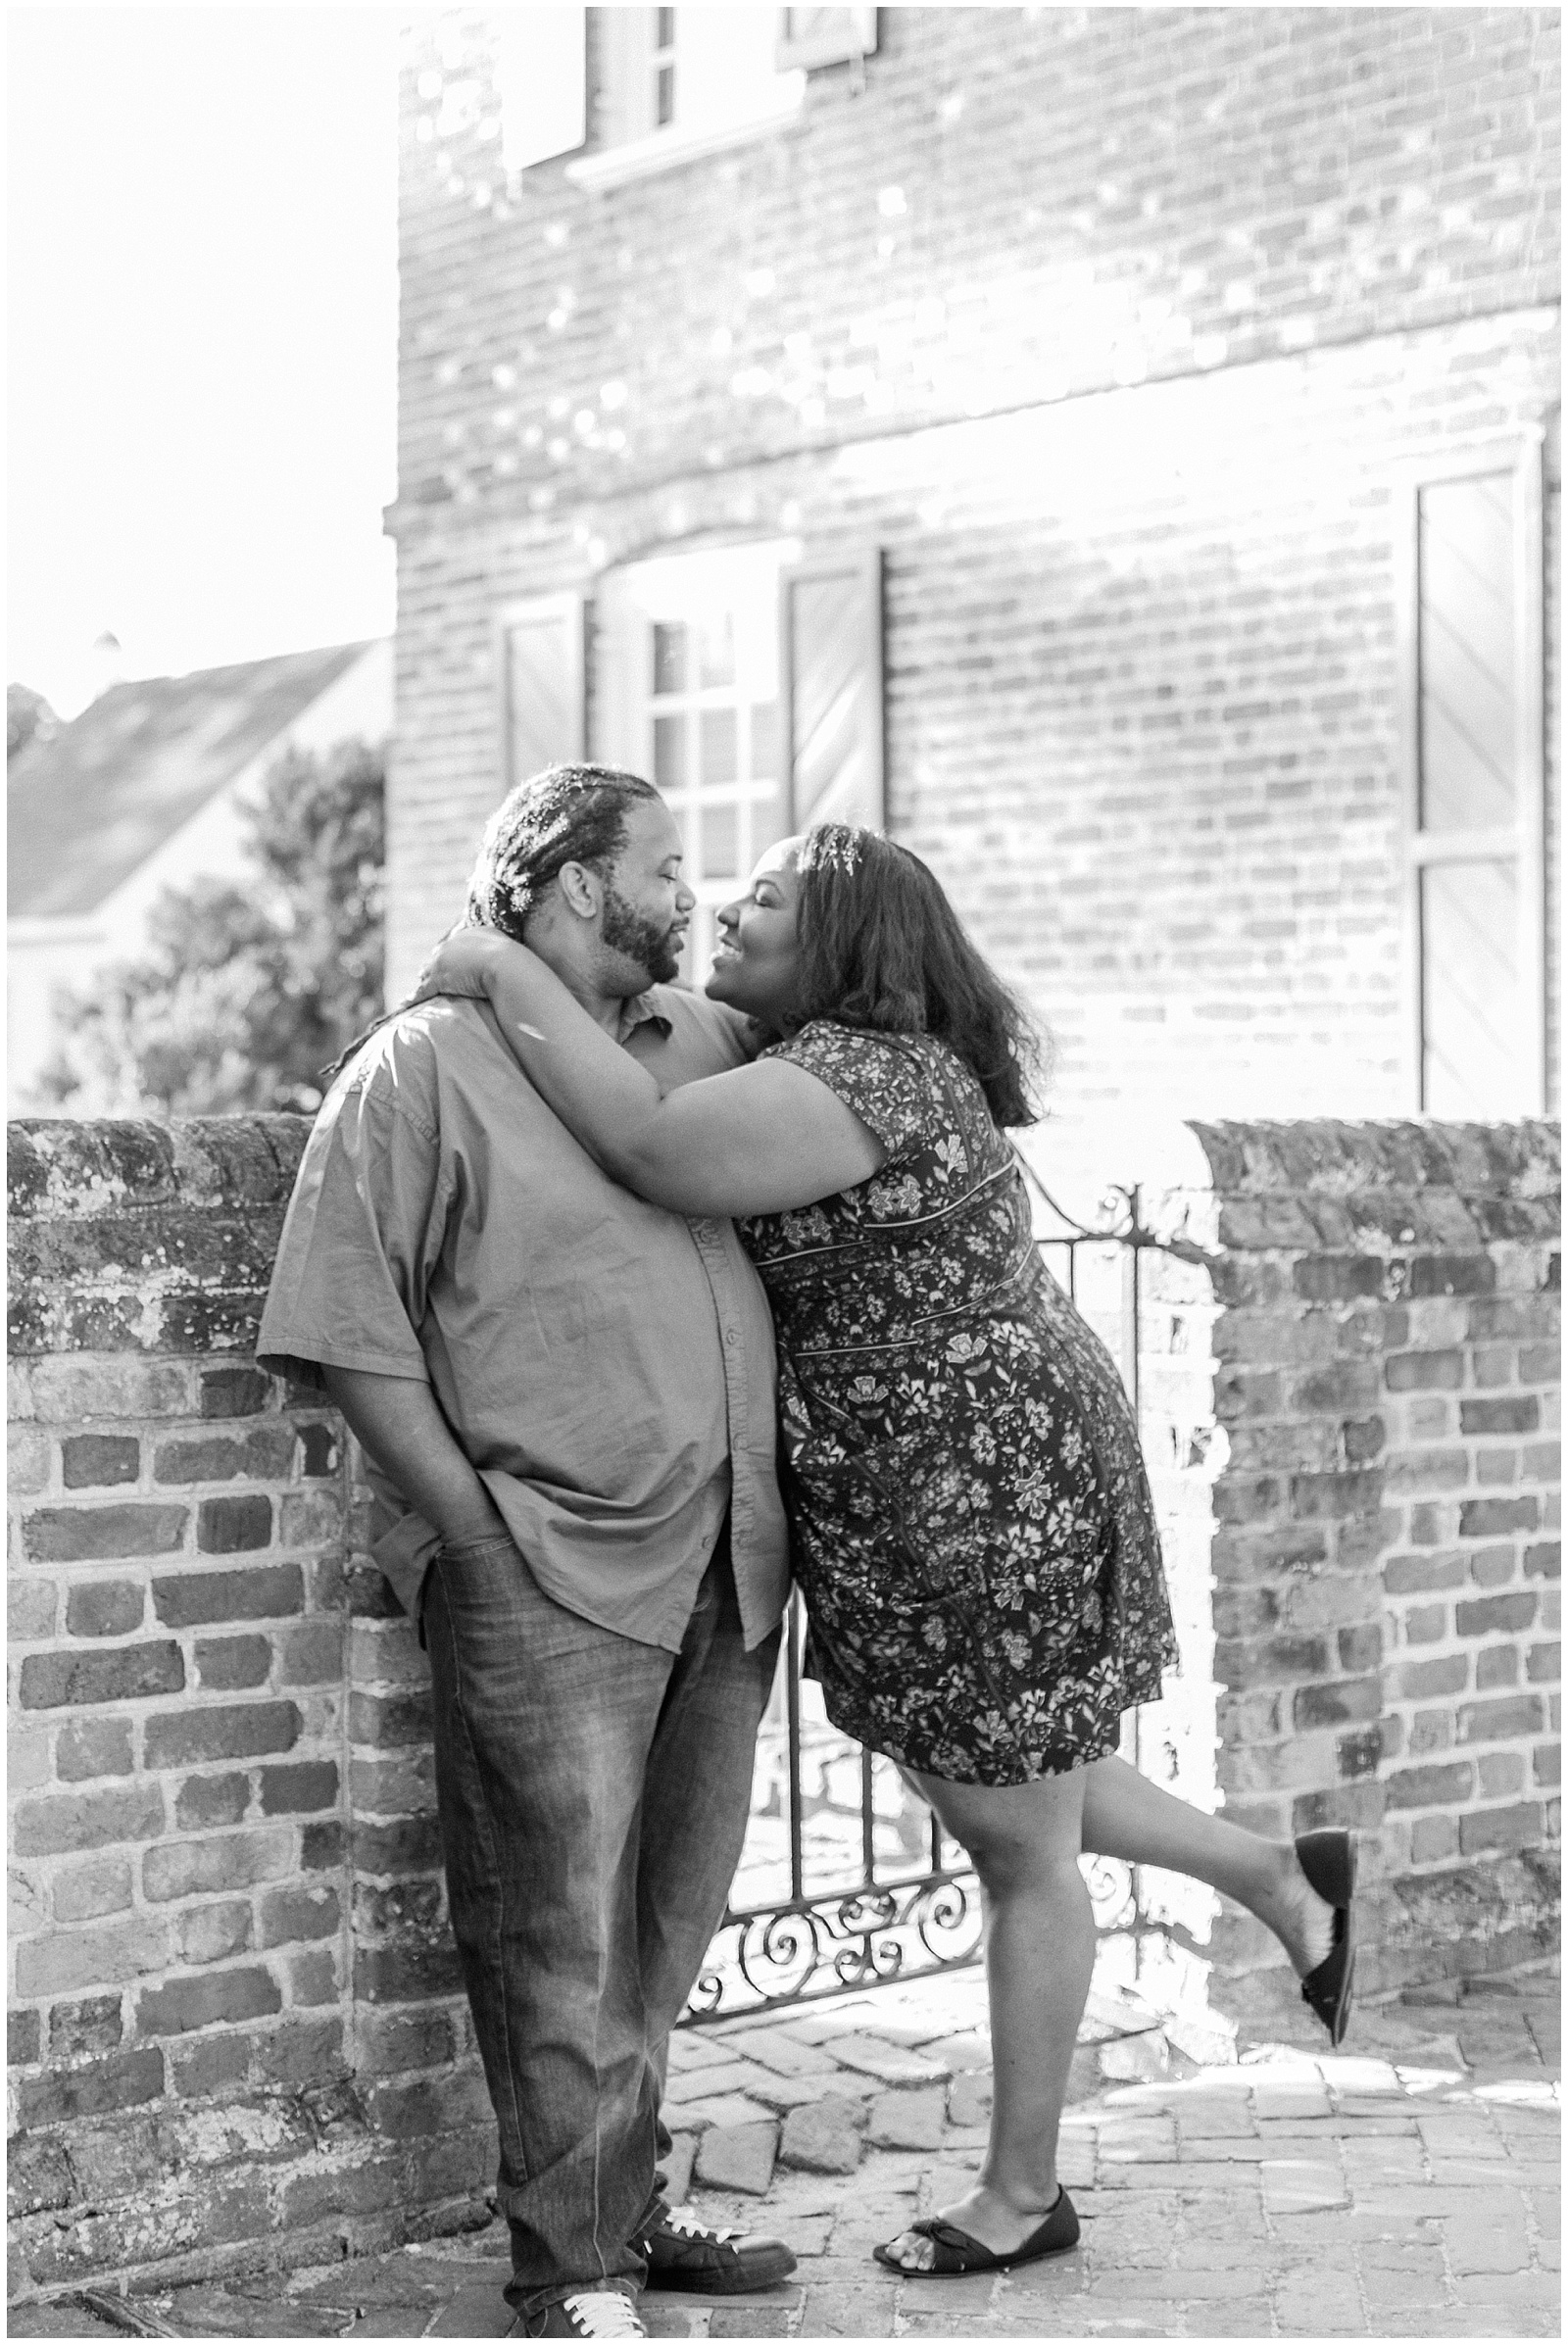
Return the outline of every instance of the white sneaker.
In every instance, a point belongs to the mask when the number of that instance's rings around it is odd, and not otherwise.
[[[579,2290],[547,2306],[532,2316],[519,2318],[510,2333],[521,2337],[564,2337],[590,2339],[621,2339],[646,2337],[648,2333],[631,2300],[617,2289]]]

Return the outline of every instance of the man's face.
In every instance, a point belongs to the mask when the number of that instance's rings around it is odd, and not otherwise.
[[[678,973],[679,957],[696,896],[681,878],[682,847],[675,819],[662,800],[651,800],[634,805],[625,819],[625,842],[606,884],[599,933],[606,992],[631,995],[645,991],[650,984],[670,982]]]

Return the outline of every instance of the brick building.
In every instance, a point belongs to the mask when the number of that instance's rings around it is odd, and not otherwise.
[[[760,842],[830,805],[871,815],[934,863],[981,940],[1056,1034],[1056,1112],[1520,1115],[1552,1107],[1549,674],[1557,510],[1557,25],[1548,11],[901,9],[553,10],[548,43],[517,11],[420,18],[405,73],[398,760],[391,802],[391,973],[398,984],[456,907],[477,828],[510,780],[581,746],[655,773],[680,808],[703,902],[721,902]]]

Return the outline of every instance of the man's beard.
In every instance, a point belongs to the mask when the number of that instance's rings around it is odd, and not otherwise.
[[[679,974],[679,948],[671,941],[671,924],[660,922],[638,912],[614,888],[607,883],[600,931],[602,943],[644,972],[647,984],[670,982]]]

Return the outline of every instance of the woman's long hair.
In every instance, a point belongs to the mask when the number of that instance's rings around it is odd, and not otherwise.
[[[886,1033],[929,1033],[946,1044],[979,1081],[997,1126],[1013,1129],[1038,1120],[1029,1089],[1042,1078],[1042,1041],[1022,1007],[972,944],[932,871],[909,851],[874,831],[828,821],[808,831],[799,857],[798,926],[801,953],[801,984],[789,1022],[795,1031],[813,1017]]]

